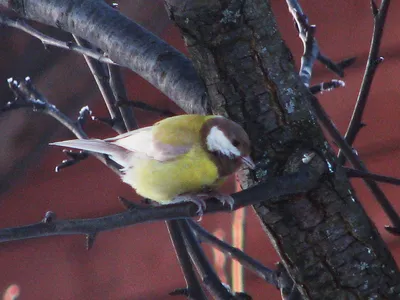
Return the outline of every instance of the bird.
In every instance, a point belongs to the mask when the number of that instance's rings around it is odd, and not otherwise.
[[[112,138],[102,139],[79,139],[56,142],[49,144],[56,146],[66,147],[104,154],[121,166],[121,175],[122,181],[130,185],[140,195],[162,205],[185,202],[194,202],[197,206],[197,214],[201,217],[206,207],[205,200],[213,197],[219,200],[223,205],[228,204],[232,210],[234,203],[232,196],[222,194],[217,191],[218,187],[232,174],[239,170],[243,164],[253,170],[256,166],[250,156],[251,146],[249,137],[243,128],[238,124],[222,116],[216,115],[201,115],[190,114],[174,116],[164,119],[151,126],[130,131]]]

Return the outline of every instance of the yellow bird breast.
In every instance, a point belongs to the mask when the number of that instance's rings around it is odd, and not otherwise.
[[[208,156],[208,155],[200,145],[195,145],[189,152],[173,160],[162,162],[151,159],[145,159],[135,158],[131,165],[135,167],[127,170],[122,180],[133,187],[139,195],[158,202],[165,205],[175,197],[181,194],[195,192],[199,192],[206,187],[211,187],[220,184],[217,167]]]

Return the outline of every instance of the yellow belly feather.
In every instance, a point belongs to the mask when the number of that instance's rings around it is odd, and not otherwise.
[[[136,159],[132,162],[133,168],[127,171],[122,180],[135,188],[137,193],[142,196],[158,202],[162,204],[166,204],[176,196],[184,193],[200,191],[206,187],[212,187],[220,184],[224,181],[219,179],[217,167],[210,159],[205,151],[200,146],[196,145],[189,152],[174,160],[163,162],[150,159]]]

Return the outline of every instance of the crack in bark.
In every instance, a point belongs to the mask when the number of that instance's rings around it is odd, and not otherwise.
[[[271,96],[270,98],[273,110],[274,110],[277,117],[279,127],[286,125],[287,125],[287,121],[285,117],[285,112],[279,100],[279,98],[277,88],[274,82],[269,78],[268,71],[264,68],[263,64],[262,59],[259,54],[255,49],[255,41],[253,45],[253,39],[250,44],[251,45],[252,45],[253,54],[253,58],[257,63],[263,75],[264,83],[267,89],[267,90],[271,92]]]

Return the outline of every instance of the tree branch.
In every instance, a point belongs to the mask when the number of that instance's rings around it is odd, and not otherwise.
[[[126,131],[124,126],[120,112],[115,105],[116,101],[114,98],[114,93],[110,86],[109,81],[109,76],[106,72],[105,66],[99,62],[87,56],[83,56],[94,78],[96,83],[105,103],[111,118],[112,127],[117,133],[121,134]],[[87,42],[85,40],[73,35],[73,37],[78,45],[87,48],[92,48],[92,46]]]
[[[162,220],[169,220],[196,217],[197,205],[190,203],[180,203],[182,204],[166,205],[155,207],[139,207],[131,208],[132,210],[104,217],[88,219],[60,220],[55,220],[45,223],[41,222],[20,227],[0,229],[0,242],[4,242],[25,239],[61,235],[74,235],[78,234],[89,235],[137,224]],[[286,201],[285,196],[307,192],[316,187],[319,179],[323,174],[322,170],[316,170],[305,164],[302,172],[286,175],[281,177],[271,178],[266,182],[232,195],[234,202],[233,210],[237,209],[271,199],[275,199],[274,202],[279,201]],[[211,199],[207,201],[207,207],[204,211],[204,214],[219,212],[230,212],[229,207],[223,205],[216,199]]]
[[[199,282],[192,264],[190,258],[190,257],[185,245],[184,239],[180,230],[178,221],[176,220],[166,221],[169,233],[179,262],[187,285],[187,298],[195,300],[206,300],[207,298]]]
[[[313,63],[318,56],[328,63],[330,61],[319,52],[316,41],[313,36],[313,28],[308,25],[307,17],[303,14],[300,6],[297,0],[287,0],[288,7],[295,19],[299,30],[299,35],[303,42],[304,46],[304,54],[302,58],[302,66],[300,70],[300,77],[304,84],[308,87],[311,76]],[[357,104],[353,115],[358,117],[352,118],[351,125],[354,130],[350,132],[355,137],[358,131],[362,127],[361,119],[365,103],[377,64],[377,57],[385,19],[387,12],[390,0],[383,0],[381,6],[379,13],[375,14],[375,23],[373,39],[370,56],[367,67],[364,79],[366,82],[365,93],[361,87],[360,95],[363,94],[359,109]],[[348,139],[343,139],[341,135],[322,107],[319,102],[315,97],[311,97],[312,103],[318,117],[340,148],[339,157],[342,151],[344,156],[349,159],[352,165],[363,172],[368,174],[368,171],[349,145],[353,142],[347,143]],[[362,177],[369,188],[396,228],[400,228],[400,217],[395,210],[383,192],[375,182],[367,177]],[[349,64],[346,61],[345,65]]]
[[[354,58],[350,58],[338,63],[333,62],[332,60],[322,54],[314,35],[316,27],[315,25],[309,25],[308,19],[297,0],[286,0],[288,8],[294,19],[299,33],[299,36],[303,43],[304,49],[303,55],[301,59],[301,65],[299,73],[301,80],[307,87],[309,86],[312,74],[312,70],[315,60],[318,60],[333,72],[342,77],[344,76],[344,69],[352,64],[355,60]]]
[[[29,108],[35,111],[51,116],[73,133],[78,139],[87,139],[88,137],[81,127],[83,121],[79,121],[82,117],[83,112],[89,108],[85,107],[80,111],[79,117],[77,122],[74,122],[59,110],[53,104],[49,103],[47,99],[36,90],[32,83],[30,78],[26,77],[24,81],[19,81],[12,78],[8,78],[8,83],[15,96],[15,100],[7,103],[0,111],[3,112],[21,108]],[[96,153],[90,153],[95,157],[115,172],[115,173],[120,174],[119,165],[109,159],[104,155]],[[64,162],[55,169],[58,170],[66,165],[70,165],[74,164],[67,161],[62,161]],[[85,159],[81,157],[79,160]]]
[[[284,265],[280,262],[279,262],[275,265],[277,265],[277,269],[275,272],[277,279],[278,284],[281,294],[282,300],[302,300],[304,299],[300,293],[296,285],[293,281],[292,279],[289,275]]]
[[[114,65],[108,64],[109,80],[109,84],[111,88],[114,95],[115,100],[114,105],[118,107],[123,121],[127,131],[135,130],[138,126],[137,121],[134,115],[132,108],[122,105],[117,105],[122,101],[127,101],[127,94],[123,80],[120,68]]]
[[[203,284],[207,287],[215,299],[222,300],[234,299],[233,295],[227,289],[221,282],[219,278],[214,270],[208,261],[208,260],[197,240],[191,228],[186,219],[178,221],[179,228],[183,235],[187,249],[188,249],[191,259],[195,265],[202,280],[203,280]]]
[[[317,85],[311,86],[309,89],[312,94],[322,93],[328,91],[330,91],[336,88],[345,86],[345,82],[341,80],[337,80],[333,79],[333,80],[327,82],[323,82]]]
[[[299,32],[299,36],[303,43],[304,52],[301,58],[301,64],[300,68],[299,73],[301,80],[307,87],[309,86],[312,74],[312,70],[314,63],[318,56],[319,52],[319,48],[314,36],[316,25],[309,25],[308,22],[307,17],[303,14],[299,4],[297,1],[287,0],[287,2],[289,9],[293,16],[296,22]]]
[[[311,99],[314,110],[319,119],[324,126],[337,144],[343,152],[346,157],[355,168],[363,172],[369,173],[368,171],[358,156],[349,145],[337,129],[316,98],[312,97]],[[400,228],[400,218],[388,199],[382,190],[378,186],[375,181],[367,178],[362,178],[370,190],[393,224],[395,228]]]
[[[30,26],[23,20],[19,19],[13,19],[8,17],[4,14],[0,12],[0,24],[15,28],[27,33],[32,36],[38,39],[46,46],[54,46],[63,49],[70,50],[75,52],[105,63],[112,64],[116,63],[102,53],[81,46],[70,42],[64,42],[44,34]]]
[[[360,130],[363,126],[362,119],[375,73],[378,66],[383,60],[383,58],[379,56],[379,50],[380,46],[387,14],[390,3],[390,0],[382,0],[380,8],[378,10],[375,1],[371,0],[371,4],[374,21],[374,26],[370,50],[365,71],[356,103],[351,120],[345,135],[345,139],[349,145],[353,144],[356,137]],[[346,159],[345,154],[341,151],[339,151],[338,158],[338,162],[344,166]]]
[[[346,173],[349,178],[367,178],[372,179],[376,181],[387,183],[395,185],[400,185],[400,179],[398,178],[391,177],[372,173],[363,171],[361,170],[353,169],[344,167]]]
[[[139,25],[130,20],[104,2],[95,0],[87,0],[83,2],[79,0],[24,0],[16,1],[0,0],[0,5],[15,11],[22,17],[60,28],[84,39],[102,50],[117,64],[129,68],[149,82],[166,95],[186,112],[204,114],[208,112],[207,97],[204,84],[197,74],[191,62],[182,54],[159,38]]]
[[[125,100],[127,101],[121,100],[116,104],[119,106],[127,106],[139,109],[145,111],[147,111],[159,114],[161,116],[169,117],[177,115],[166,109],[160,109],[152,106],[144,102],[133,100],[135,101],[131,101]]]
[[[244,266],[256,274],[267,282],[277,287],[278,287],[278,284],[275,272],[269,269],[263,265],[258,261],[249,256],[239,249],[232,246],[224,242],[213,235],[207,231],[202,227],[196,223],[189,219],[189,224],[200,238],[202,240],[211,244],[211,246],[218,249],[227,255],[241,263]]]

